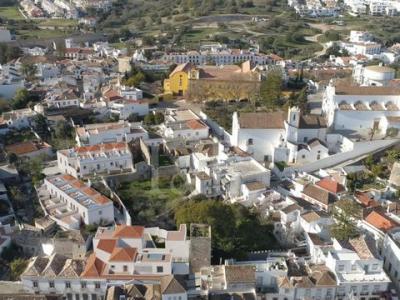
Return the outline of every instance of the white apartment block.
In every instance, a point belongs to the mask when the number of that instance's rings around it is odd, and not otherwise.
[[[358,55],[371,56],[375,55],[380,54],[381,50],[381,44],[375,42],[367,41],[369,42],[365,42],[351,43],[343,42],[341,43],[341,47],[345,49],[352,55]]]
[[[99,144],[106,143],[125,142],[129,142],[135,139],[141,138],[145,140],[149,139],[147,131],[142,128],[141,125],[124,121],[120,121],[118,122],[108,123],[104,123],[88,124],[81,127],[76,127],[76,141],[79,146],[86,146]]]
[[[50,108],[59,108],[72,107],[74,106],[79,108],[80,104],[78,92],[72,89],[67,89],[69,90],[62,90],[58,92],[54,91],[49,91],[44,101],[48,106]]]
[[[26,128],[30,127],[33,118],[37,113],[33,110],[29,108],[25,108],[25,109],[14,110],[9,112],[6,112],[2,114],[0,124],[4,124],[5,125],[9,128],[19,129]]]
[[[56,253],[50,256],[40,256],[32,258],[28,266],[21,277],[24,286],[29,292],[48,294],[52,293],[65,295],[68,300],[84,299],[97,300],[103,299],[109,286],[126,283],[133,280],[139,280],[144,283],[162,283],[167,278],[171,279],[171,274],[189,274],[189,259],[190,241],[186,234],[186,225],[182,224],[177,231],[168,231],[157,227],[151,228],[145,228],[141,226],[118,225],[114,228],[99,227],[93,241],[93,253],[86,259],[69,259]],[[159,248],[155,245],[153,238],[165,242],[165,247]],[[165,299],[174,295],[168,294]]]
[[[195,141],[208,138],[209,134],[209,127],[202,121],[198,119],[191,119],[187,120],[172,122],[165,122],[161,127],[161,134],[167,139],[180,139],[188,141]]]
[[[183,53],[169,53],[164,55],[163,60],[177,64],[181,64],[190,63],[194,65],[214,64],[215,65],[228,65],[237,64],[246,61],[259,65],[264,65],[268,64],[271,60],[269,56],[259,53],[255,50],[228,49],[226,46],[217,44],[209,47],[204,47],[199,51],[190,51]]]
[[[326,260],[326,265],[336,276],[338,283],[336,295],[339,298],[355,296],[357,300],[363,298],[368,299],[378,298],[383,293],[387,291],[390,280],[383,269],[383,262],[379,257],[374,241],[361,236],[357,238],[351,239],[347,242],[340,243],[336,240],[333,241],[333,249],[329,251]]]
[[[107,105],[110,110],[111,113],[114,114],[118,115],[121,120],[126,120],[127,118],[133,114],[139,116],[144,116],[148,114],[149,114],[149,104],[147,101],[143,100],[132,100],[120,99],[122,100],[117,100],[108,102]]]
[[[60,226],[66,229],[79,229],[81,224],[95,224],[110,223],[114,222],[114,211],[113,202],[109,199],[70,175],[64,174],[45,178],[43,186],[39,189],[39,197],[46,214]]]
[[[361,133],[369,134],[373,128],[378,132],[384,135],[389,127],[399,128],[400,106],[400,92],[397,88],[389,87],[363,86],[351,86],[347,84],[339,82],[336,83],[332,82],[327,86],[323,99],[322,110],[327,119],[327,126],[337,130],[352,130]]]
[[[125,172],[132,172],[134,169],[132,157],[129,147],[126,142],[120,142],[118,143],[110,143],[79,147],[63,150],[59,150],[57,153],[58,168],[64,173],[74,176],[75,178],[79,178],[96,174],[115,174]]]
[[[195,171],[196,169],[195,185],[195,189],[198,194],[202,194],[208,197],[213,197],[220,196],[233,202],[238,202],[244,205],[250,205],[258,200],[270,185],[270,171],[263,166],[251,157],[238,157],[234,156],[224,160],[212,159],[194,154],[192,156]]]
[[[386,233],[381,247],[381,255],[383,259],[384,267],[385,270],[389,276],[398,293],[400,290],[400,232],[398,228],[396,228]]]

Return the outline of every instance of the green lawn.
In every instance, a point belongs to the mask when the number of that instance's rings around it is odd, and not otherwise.
[[[25,39],[36,38],[41,39],[62,37],[66,36],[72,32],[68,31],[57,30],[45,29],[37,29],[35,30],[18,30],[17,34],[19,38]]]
[[[148,180],[142,181],[135,181],[123,184],[117,189],[117,193],[129,211],[135,223],[138,223],[149,226],[161,225],[166,226],[174,226],[174,221],[172,217],[174,209],[183,201],[185,190],[185,186],[177,187],[171,186],[171,179],[160,179],[152,181]]]
[[[50,26],[61,27],[76,26],[78,25],[78,21],[77,20],[65,19],[43,19],[45,20],[41,20],[37,21],[37,25],[40,26]]]
[[[11,7],[0,7],[0,17],[3,18],[16,21],[19,20],[24,20],[24,19],[23,15],[19,12],[18,7],[14,6],[9,6]]]

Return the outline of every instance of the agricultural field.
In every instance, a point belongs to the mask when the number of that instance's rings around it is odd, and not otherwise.
[[[0,7],[0,18],[5,19],[17,21],[20,20],[24,20],[24,19],[23,15],[19,11],[17,6],[9,6],[7,7]]]

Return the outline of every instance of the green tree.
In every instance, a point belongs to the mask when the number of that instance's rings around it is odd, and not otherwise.
[[[12,108],[15,109],[19,109],[26,108],[30,100],[30,94],[28,90],[23,88],[24,89],[18,89],[14,97],[11,102]]]
[[[346,199],[339,202],[333,209],[332,215],[335,220],[335,224],[331,228],[331,235],[338,240],[347,240],[355,237],[359,235],[359,232],[357,227],[356,220],[361,218],[361,211],[359,206],[354,201],[349,199]]]
[[[14,153],[9,153],[8,156],[8,163],[11,165],[16,165],[18,161],[19,160],[17,155]]]
[[[267,108],[272,109],[278,106],[281,97],[282,87],[282,76],[281,72],[277,71],[272,71],[267,74],[267,78],[261,82],[260,91],[260,98],[263,103]]]
[[[28,265],[28,261],[24,259],[20,258],[16,258],[18,259],[13,260],[10,265],[11,275],[10,273],[11,280],[15,281],[20,279],[20,275],[22,274]]]
[[[253,250],[261,250],[271,249],[277,246],[272,235],[273,226],[269,224],[264,224],[260,221],[260,217],[246,208],[240,205],[231,205],[215,200],[205,200],[195,201],[191,200],[177,207],[175,211],[175,218],[177,225],[185,223],[187,224],[194,223],[201,223],[210,225],[212,230],[212,245],[215,257],[228,257],[243,258],[246,252]]]
[[[33,117],[33,127],[36,132],[42,137],[46,139],[50,136],[50,133],[48,127],[47,118],[44,116],[40,114],[38,114]]]
[[[54,133],[57,138],[65,139],[68,138],[72,138],[74,135],[74,128],[70,123],[63,120],[59,120],[61,121],[57,121],[57,122],[54,129]]]
[[[304,87],[299,93],[297,96],[296,103],[299,108],[300,108],[303,113],[307,112],[307,87]]]
[[[23,63],[21,66],[21,72],[25,79],[30,82],[35,80],[36,78],[37,68],[38,67],[34,64]]]

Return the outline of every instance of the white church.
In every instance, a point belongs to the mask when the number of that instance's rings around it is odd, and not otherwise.
[[[298,107],[291,107],[287,113],[282,111],[274,112],[234,113],[232,124],[232,135],[231,144],[252,155],[258,161],[275,162],[279,162],[283,161],[292,164],[298,164],[300,165],[318,160],[328,156],[328,147],[326,143],[327,125],[324,117],[316,115],[303,115]]]

